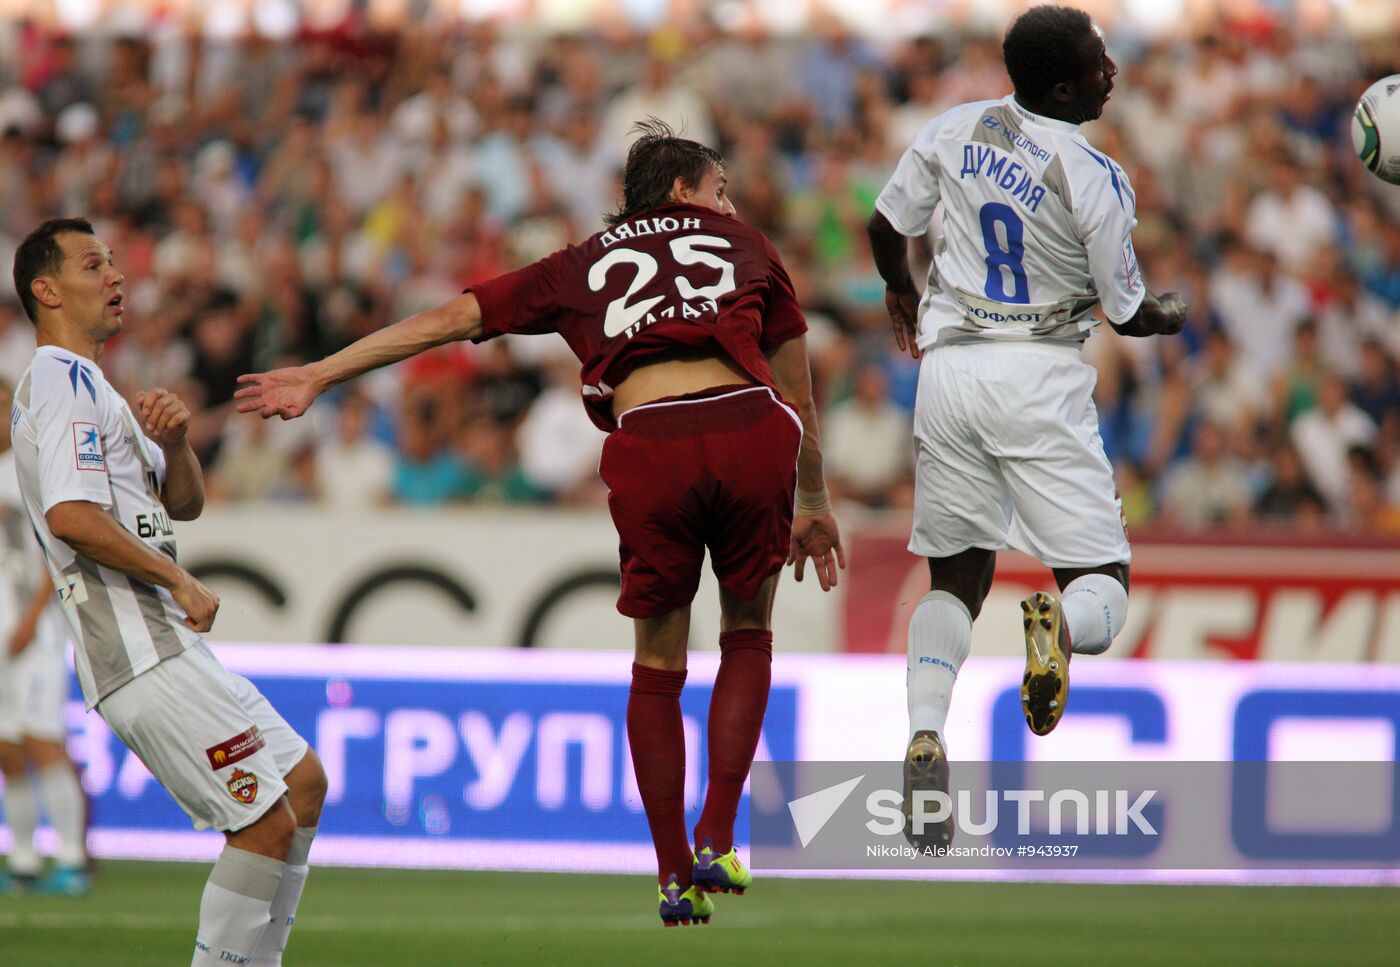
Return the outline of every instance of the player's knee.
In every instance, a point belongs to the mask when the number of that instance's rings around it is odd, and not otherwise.
[[[328,792],[328,779],[319,759],[316,759],[312,786],[310,792],[318,808],[324,803]]]
[[[285,796],[275,804],[256,822],[235,834],[229,836],[230,845],[251,852],[279,859],[285,859],[291,849],[297,826],[296,818]]]
[[[1114,578],[1123,586],[1125,596],[1128,592],[1130,587],[1129,578],[1129,565],[1124,563],[1118,563],[1113,565],[1109,575]]]
[[[9,742],[0,742],[0,772],[7,776],[16,776],[26,771],[26,760],[22,746]]]
[[[651,668],[673,671],[684,671],[687,666],[687,650],[684,644],[637,641],[634,656],[636,663]]]
[[[962,602],[967,608],[971,619],[975,622],[981,611],[986,598],[986,593],[957,595]]]
[[[315,825],[328,791],[328,781],[323,765],[313,750],[308,749],[306,755],[288,777],[289,789],[292,795],[294,810],[297,814],[298,825],[303,826]],[[313,811],[316,815],[308,817],[306,814]],[[295,776],[295,786],[291,785]]]
[[[1066,585],[1061,601],[1069,621],[1074,653],[1100,655],[1107,650],[1123,628],[1126,621],[1128,594],[1125,584],[1117,574],[1097,572],[1080,575]]]
[[[62,743],[57,741],[26,736],[24,740],[24,757],[38,769],[44,769],[67,760],[67,753]]]
[[[770,630],[773,602],[779,573],[764,581],[752,598],[741,598],[721,586],[720,596],[722,632],[745,630]]]
[[[966,607],[971,618],[975,621],[979,614],[992,585],[995,572],[995,552],[980,548],[971,548],[950,557],[940,558],[928,558],[931,590],[947,592],[955,597]]]
[[[767,631],[771,629],[771,608],[745,608],[741,607],[723,612],[721,626],[722,632],[749,630]]]
[[[980,613],[986,598],[987,591],[969,582],[947,582],[933,585],[930,591],[941,591],[951,595],[959,601],[967,610],[970,620],[975,621]]]

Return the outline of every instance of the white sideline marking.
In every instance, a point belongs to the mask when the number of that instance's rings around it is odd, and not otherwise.
[[[318,916],[299,917],[292,933],[398,933],[407,930],[455,934],[488,931],[538,932],[542,930],[566,930],[574,933],[580,929],[651,930],[660,925],[654,912],[600,916],[581,914],[543,917],[520,914],[470,915],[448,918],[386,918],[370,921],[360,917]],[[17,911],[0,913],[0,929],[50,929],[97,928],[108,930],[188,929],[193,937],[198,917],[157,914],[123,914],[100,916],[90,912],[76,910],[70,913],[34,912],[28,913]],[[727,917],[722,910],[716,913],[728,929],[768,929],[796,924],[810,927],[859,925],[902,919],[897,916],[888,918],[829,910],[804,916],[796,912],[773,914],[732,910]]]

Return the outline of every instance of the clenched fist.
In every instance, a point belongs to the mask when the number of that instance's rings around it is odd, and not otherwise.
[[[190,410],[178,396],[162,387],[139,394],[137,398],[138,408],[145,432],[161,446],[179,446],[185,442],[191,417]]]

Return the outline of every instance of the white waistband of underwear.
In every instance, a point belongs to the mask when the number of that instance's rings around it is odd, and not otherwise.
[[[775,401],[781,404],[768,386],[757,385],[712,396],[699,397],[694,399],[681,399],[640,404],[625,411],[617,417],[618,426],[621,427],[623,418],[638,411],[688,405],[701,404],[734,397],[747,393],[758,392],[767,392]]]

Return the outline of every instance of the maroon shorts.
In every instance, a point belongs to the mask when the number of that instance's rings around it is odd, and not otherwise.
[[[797,415],[766,386],[717,388],[646,404],[626,412],[604,443],[599,472],[609,488],[609,508],[619,534],[622,586],[617,609],[627,617],[655,617],[689,604],[696,593],[706,547],[721,588],[742,600],[753,599],[766,579],[784,566],[789,548],[801,428]]]

